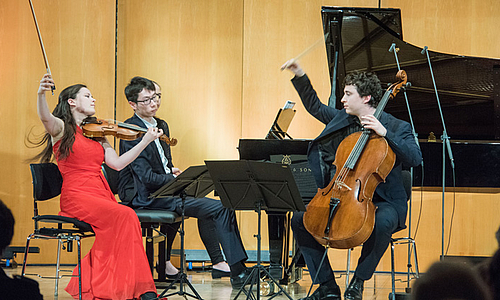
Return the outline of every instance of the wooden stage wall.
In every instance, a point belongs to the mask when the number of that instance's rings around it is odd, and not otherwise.
[[[133,114],[122,92],[130,77],[138,75],[155,79],[163,87],[163,100],[158,116],[169,121],[171,133],[180,143],[173,148],[174,164],[182,169],[203,163],[205,159],[238,159],[237,146],[239,138],[264,138],[279,108],[288,100],[297,101],[297,113],[288,131],[294,138],[314,138],[323,127],[305,111],[290,82],[290,72],[280,72],[279,65],[296,55],[323,36],[320,11],[322,5],[358,7],[376,7],[379,1],[285,0],[203,0],[194,1],[172,0],[127,0],[109,1],[87,0],[33,0],[51,69],[57,85],[56,96],[48,96],[50,108],[55,106],[58,92],[72,83],[86,83],[97,100],[97,116],[122,120]],[[39,81],[45,69],[33,22],[27,1],[0,1],[0,88],[2,108],[0,112],[0,130],[3,143],[1,159],[0,197],[12,210],[17,221],[12,245],[21,246],[32,227],[31,180],[26,160],[39,150],[26,147],[26,135],[31,130],[37,134],[43,133],[43,127],[37,117],[35,99]],[[500,11],[500,3],[495,0],[458,2],[451,0],[434,1],[384,0],[381,7],[401,8],[405,41],[430,50],[476,56],[500,58],[500,41],[495,29]],[[499,226],[500,196],[497,190],[461,190],[456,196],[456,207],[449,255],[490,255],[496,247],[494,233]],[[414,198],[414,207],[423,206],[417,241],[422,271],[440,256],[441,193],[427,189]],[[325,102],[330,92],[324,46],[318,46],[301,60],[321,98]],[[256,216],[252,212],[238,212],[240,228],[247,249],[255,249]],[[41,254],[30,256],[31,263],[53,263],[55,259],[55,242],[32,242],[41,247]],[[188,249],[203,249],[198,237],[195,220],[188,220]],[[58,202],[44,205],[41,213],[58,213]],[[332,252],[335,268],[342,268],[346,263]],[[405,250],[399,250],[398,265],[405,266]],[[388,270],[389,258],[384,258],[379,270]],[[117,59],[115,65],[115,27],[117,23]],[[447,208],[451,206],[453,194],[446,193]],[[75,262],[73,255],[62,262]],[[448,229],[451,211],[446,211]],[[86,252],[92,243],[84,242]]]

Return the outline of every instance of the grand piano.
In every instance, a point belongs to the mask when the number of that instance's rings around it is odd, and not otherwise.
[[[440,139],[443,129],[426,54],[422,54],[423,49],[407,43],[403,40],[401,13],[399,9],[385,9],[338,7],[323,7],[321,11],[332,91],[327,105],[342,109],[343,82],[346,74],[352,71],[368,71],[376,73],[384,85],[394,82],[398,69],[394,54],[388,50],[394,42],[396,46],[400,65],[407,73],[412,86],[407,89],[408,104],[401,92],[384,110],[402,120],[410,121],[410,113],[423,155],[424,167],[414,168],[413,186],[442,186],[442,143]],[[434,75],[454,159],[456,180],[453,184],[450,157],[446,157],[446,186],[469,187],[499,187],[500,183],[496,174],[500,166],[500,60],[449,54],[428,51]],[[240,159],[255,160],[262,160],[292,164],[295,178],[304,201],[309,201],[317,190],[307,165],[304,161],[309,140],[297,140],[241,139],[239,145]],[[285,260],[285,281],[291,272]]]
[[[392,83],[398,70],[394,54],[388,51],[392,44],[396,45],[400,66],[407,72],[411,87],[407,89],[408,105],[401,93],[387,105],[385,111],[403,120],[410,121],[409,107],[414,124],[414,128],[420,141],[424,162],[424,180],[422,184],[422,168],[415,168],[414,186],[442,186],[442,145],[440,139],[443,129],[429,67],[427,56],[422,54],[423,49],[403,41],[401,13],[399,9],[350,8],[342,7],[322,7],[322,16],[332,89],[329,105],[341,109],[342,105],[340,101],[343,93],[343,81],[346,73],[354,70],[375,72],[384,85]],[[495,175],[500,165],[500,60],[449,54],[428,51],[438,91],[448,136],[451,138],[451,147],[456,167],[456,187],[498,187],[500,183]],[[446,186],[453,186],[451,164],[446,162]],[[438,137],[429,141],[429,135]]]
[[[327,105],[342,109],[343,82],[346,74],[352,71],[370,71],[376,73],[384,85],[394,82],[398,69],[394,54],[388,50],[394,42],[396,46],[400,65],[407,73],[412,86],[407,89],[408,104],[401,92],[384,110],[402,120],[410,121],[409,107],[424,159],[424,180],[422,184],[422,168],[415,168],[414,186],[442,186],[442,147],[440,136],[444,133],[430,72],[427,56],[422,54],[423,49],[403,41],[401,13],[399,9],[354,8],[344,7],[323,7],[321,12],[332,92]],[[500,165],[500,59],[492,59],[440,53],[428,50],[438,91],[448,136],[451,138],[451,147],[454,157],[456,176],[456,186],[471,187],[498,187],[500,183],[495,175]],[[295,141],[241,140],[239,147],[240,159],[270,159],[270,155],[283,154],[306,154],[308,140]],[[453,186],[450,163],[446,162],[446,186]],[[309,193],[299,186],[299,190]]]

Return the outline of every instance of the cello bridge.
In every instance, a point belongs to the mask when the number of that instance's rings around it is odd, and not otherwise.
[[[351,188],[343,182],[339,181],[336,181],[335,183],[339,188],[343,188],[341,187],[348,189],[349,191],[353,189]]]

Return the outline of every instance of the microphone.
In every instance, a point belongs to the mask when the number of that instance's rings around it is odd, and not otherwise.
[[[422,55],[426,55],[425,54],[428,48],[427,46],[424,46],[423,50],[421,52]]]
[[[396,44],[394,43],[392,43],[392,44],[388,51],[391,52],[393,52],[395,48]]]

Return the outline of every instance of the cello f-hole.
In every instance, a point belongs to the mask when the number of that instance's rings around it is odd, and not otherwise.
[[[358,202],[362,202],[365,200],[361,199],[360,199],[361,183],[362,182],[358,179],[356,179],[355,192],[355,198],[356,198]]]

